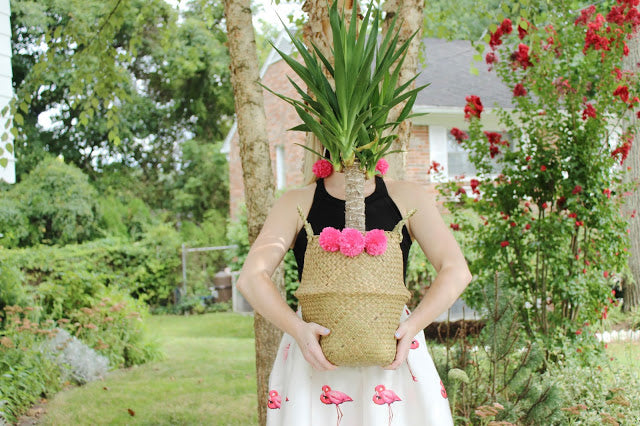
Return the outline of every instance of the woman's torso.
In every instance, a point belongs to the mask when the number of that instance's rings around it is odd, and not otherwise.
[[[318,235],[325,227],[333,227],[337,229],[343,229],[345,225],[345,201],[334,197],[328,193],[325,186],[324,179],[319,179],[316,184],[312,203],[306,220],[311,224],[314,234]],[[365,198],[366,230],[377,229],[392,231],[402,217],[400,210],[389,194],[384,180],[380,177],[375,177],[375,190]],[[293,250],[297,262],[299,278],[301,278],[304,265],[304,256],[307,244],[307,233],[303,226],[294,241]],[[406,276],[408,255],[411,244],[411,238],[405,225],[402,230],[403,238],[400,245],[403,255],[404,272]]]

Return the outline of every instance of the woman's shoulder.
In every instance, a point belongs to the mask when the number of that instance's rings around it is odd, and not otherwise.
[[[299,205],[305,212],[310,208],[313,198],[315,192],[316,184],[314,183],[301,187],[288,190],[281,195],[276,202],[276,204],[286,208],[292,207],[297,209]]]
[[[434,203],[436,194],[428,189],[425,185],[413,181],[385,179],[385,183],[389,194],[394,201],[401,204],[407,211],[417,207],[418,204],[427,203]]]

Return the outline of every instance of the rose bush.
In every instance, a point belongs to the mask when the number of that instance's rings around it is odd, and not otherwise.
[[[628,54],[627,40],[640,26],[639,0],[619,0],[611,6],[601,4],[584,9],[576,15],[570,2],[552,2],[545,6],[547,24],[535,25],[521,18],[516,22],[506,19],[491,28],[486,40],[490,50],[485,57],[486,63],[513,92],[512,109],[496,109],[505,133],[483,132],[481,117],[488,107],[474,94],[468,95],[465,112],[468,128],[451,130],[455,140],[465,148],[478,173],[470,182],[472,193],[467,194],[459,180],[442,184],[439,189],[449,198],[445,204],[454,215],[455,231],[473,235],[471,252],[477,253],[470,266],[477,279],[470,285],[467,295],[471,304],[479,304],[481,290],[491,283],[496,270],[507,272],[503,284],[518,293],[517,308],[528,334],[561,339],[566,336],[575,336],[576,324],[592,323],[606,316],[614,279],[626,266],[628,239],[627,218],[620,213],[624,198],[633,188],[622,184],[622,175],[627,171],[625,163],[636,129],[629,121],[630,114],[640,114],[640,99],[636,96],[638,80],[635,71],[623,69],[623,57]],[[481,221],[470,220],[463,212],[472,210]]]

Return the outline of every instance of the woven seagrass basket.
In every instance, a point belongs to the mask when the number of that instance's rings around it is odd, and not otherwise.
[[[403,259],[400,244],[402,237],[401,230],[405,219],[392,231],[385,231],[387,238],[387,250],[383,255],[372,256],[364,252],[355,257],[348,257],[339,252],[327,252],[322,249],[309,224],[305,221],[308,239],[301,284],[295,294],[298,299],[303,319],[308,322],[315,322],[331,330],[330,335],[321,337],[320,344],[325,356],[331,363],[341,366],[385,366],[392,363],[396,354],[396,340],[394,334],[399,324],[403,309],[410,296],[403,279]]]

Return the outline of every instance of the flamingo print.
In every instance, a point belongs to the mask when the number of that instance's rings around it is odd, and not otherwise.
[[[343,415],[342,411],[339,406],[341,404],[345,402],[353,401],[351,397],[342,392],[332,390],[328,385],[324,385],[322,388],[323,393],[320,396],[321,402],[328,405],[335,404],[337,413],[337,426],[339,426],[341,419]]]
[[[415,339],[413,340],[412,340],[411,344],[410,349],[417,349],[419,346],[419,342]]]
[[[446,399],[447,397],[447,393],[442,380],[440,380],[441,388],[441,393],[442,397]]]
[[[269,393],[268,408],[273,409],[280,409],[281,407],[281,397],[276,390],[271,390]]]
[[[379,385],[375,387],[375,393],[372,399],[375,404],[382,405],[387,404],[389,411],[389,426],[390,426],[393,418],[393,413],[391,408],[391,404],[397,401],[402,401],[395,392],[389,389],[386,389],[384,385]]]

